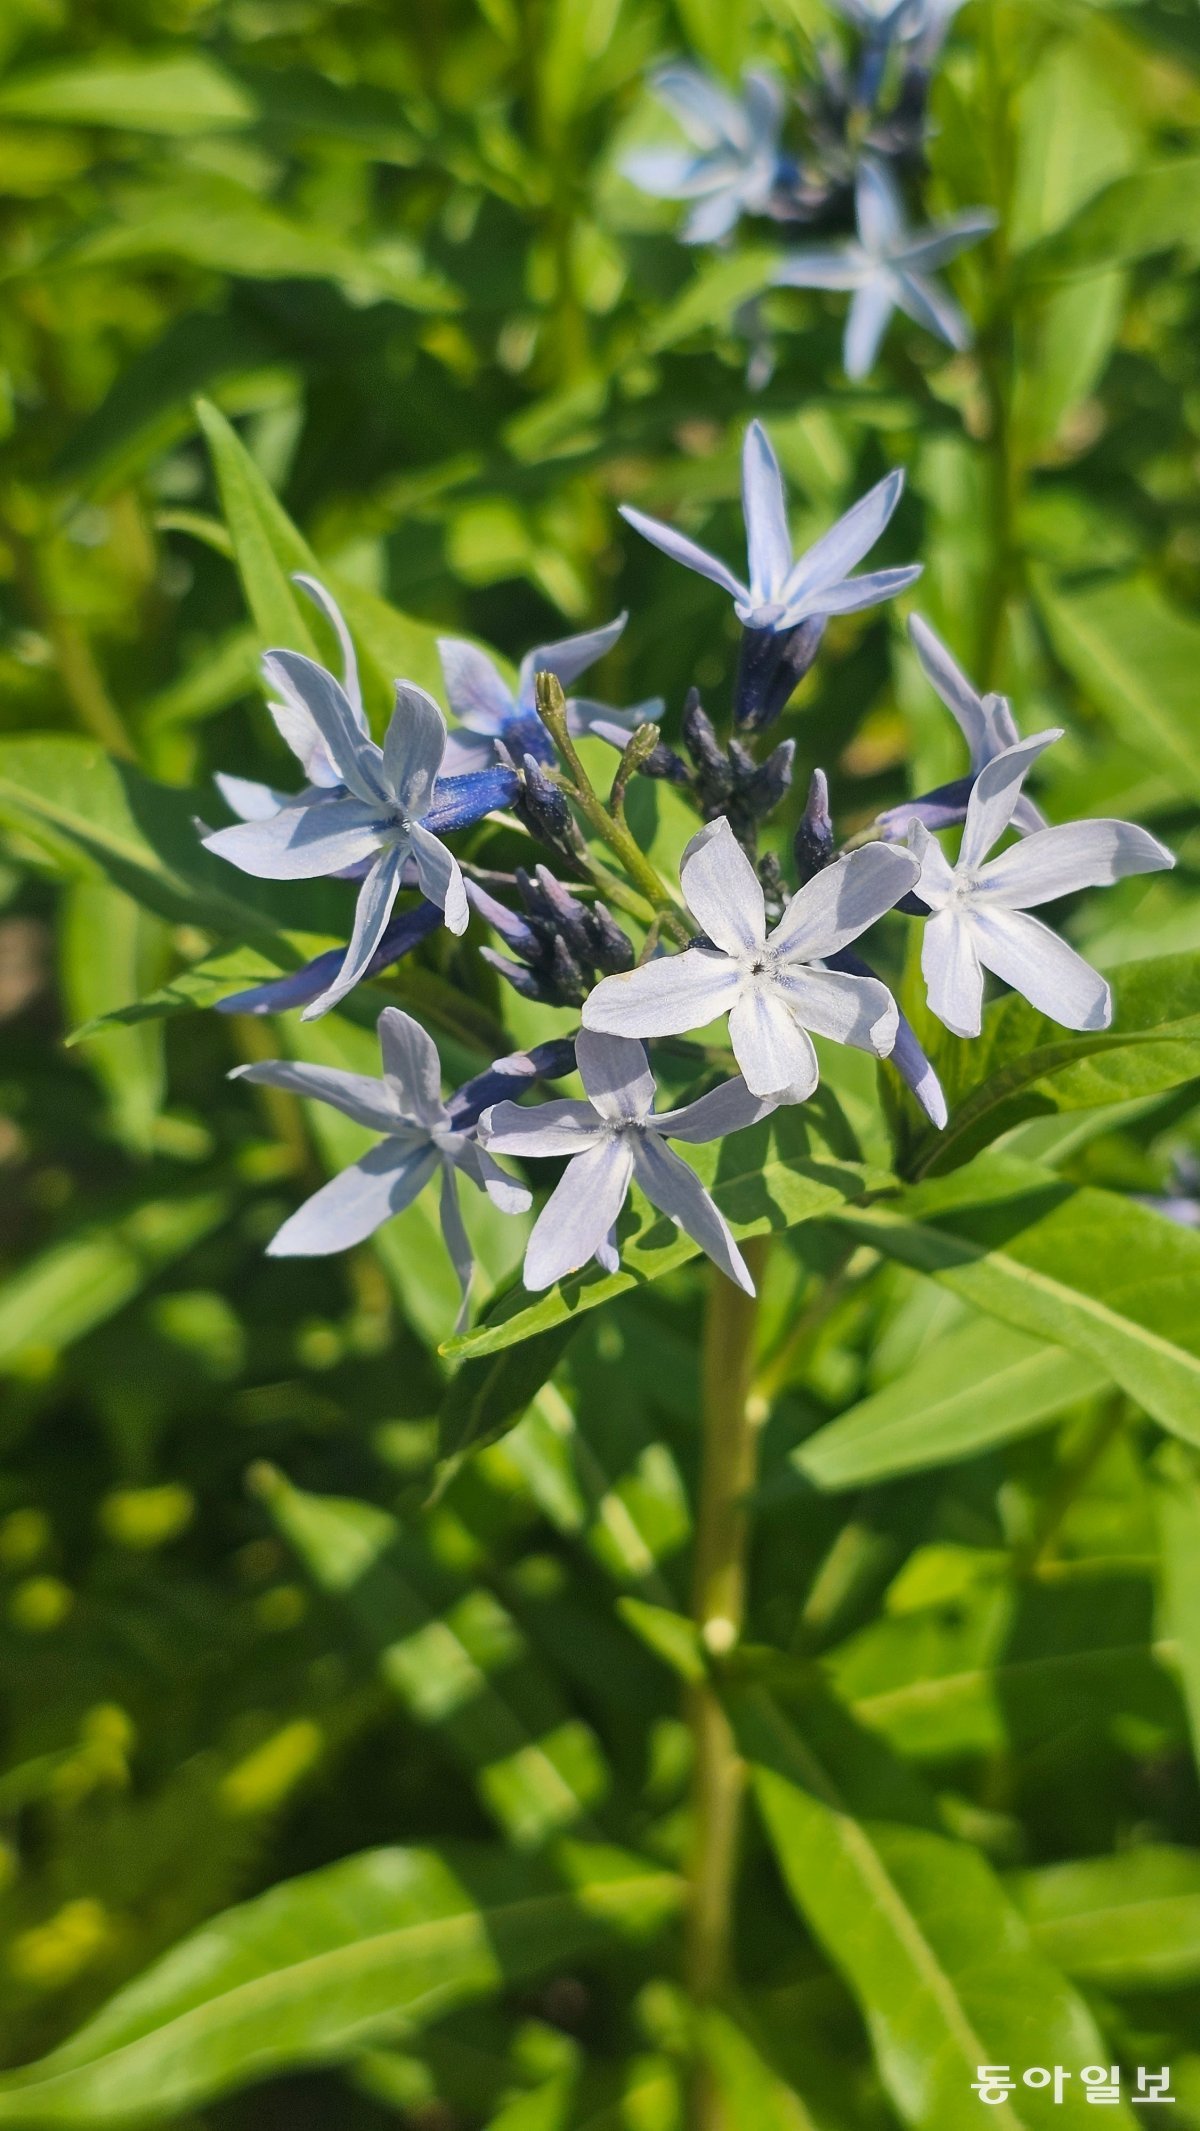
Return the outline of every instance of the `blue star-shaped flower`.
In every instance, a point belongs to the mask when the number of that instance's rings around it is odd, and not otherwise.
[[[958,351],[971,345],[971,327],[959,304],[933,277],[932,271],[996,227],[996,217],[989,210],[974,210],[923,231],[912,232],[905,225],[902,202],[892,177],[882,165],[865,158],[859,165],[856,189],[857,240],[841,246],[791,252],[773,272],[774,285],[854,292],[844,340],[844,367],[851,380],[863,379],[873,367],[893,311],[899,309]]]
[[[641,190],[655,197],[696,202],[683,230],[683,241],[691,244],[717,241],[729,235],[742,215],[767,213],[775,188],[791,169],[779,146],[784,102],[779,84],[765,72],[746,71],[740,100],[710,77],[690,66],[664,68],[653,80],[654,91],[676,118],[692,146],[634,152],[623,162],[623,174]]]
[[[625,613],[606,626],[530,650],[522,660],[515,689],[511,688],[485,653],[466,640],[438,639],[448,702],[460,724],[449,735],[443,767],[449,774],[484,771],[499,762],[522,763],[527,754],[546,766],[555,762],[555,749],[535,707],[535,683],[538,672],[553,672],[566,691],[577,678],[611,650],[625,628]],[[594,734],[622,750],[637,726],[658,717],[664,707],[658,698],[624,711],[587,699],[568,699],[567,728],[576,738]]]
[[[313,782],[266,819],[246,820],[203,838],[207,847],[251,874],[271,880],[339,876],[366,863],[351,939],[337,977],[304,1011],[306,1020],[327,1012],[360,981],[378,948],[398,892],[412,870],[425,898],[440,909],[452,932],[464,932],[470,912],[458,864],[440,838],[511,802],[519,789],[515,772],[499,766],[472,775],[440,777],[447,740],[446,724],[434,699],[412,683],[397,682],[395,708],[381,749],[364,731],[350,697],[331,673],[302,654],[276,649],[264,657],[264,675],[292,718],[314,727],[338,781],[330,786]]]

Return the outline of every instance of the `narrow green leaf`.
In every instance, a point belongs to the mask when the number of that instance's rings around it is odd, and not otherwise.
[[[438,1444],[442,1486],[472,1452],[500,1439],[522,1420],[535,1397],[554,1372],[576,1330],[569,1321],[499,1354],[464,1360],[451,1379],[438,1416]]]
[[[230,1199],[223,1193],[209,1192],[147,1202],[131,1212],[55,1246],[29,1261],[0,1288],[0,1369],[21,1368],[34,1353],[54,1353],[69,1346],[122,1309],[163,1269],[220,1225],[230,1212]]]
[[[1181,158],[1118,177],[1085,204],[1068,223],[1026,254],[1026,274],[1035,279],[1094,273],[1115,265],[1129,264],[1177,246],[1193,244],[1200,215],[1200,157]]]
[[[129,898],[102,881],[78,881],[65,893],[60,928],[60,963],[65,1006],[74,1021],[104,1021],[108,1013],[143,987],[156,963],[160,970],[165,959],[165,935],[161,924]],[[134,1027],[109,1026],[89,1051],[88,1062],[105,1091],[114,1133],[132,1149],[145,1154],[152,1145],[154,1125],[166,1091],[162,1029],[150,1022]]]
[[[433,1731],[470,1775],[482,1803],[511,1841],[527,1849],[572,1826],[586,1825],[610,1784],[604,1756],[592,1728],[576,1716],[534,1657],[518,1625],[496,1597],[484,1588],[466,1591],[437,1565],[422,1537],[371,1504],[303,1493],[272,1470],[259,1468],[255,1483],[277,1527],[318,1585],[344,1605],[385,1681],[417,1723]]]
[[[1200,625],[1169,605],[1153,582],[1135,577],[1070,591],[1037,571],[1033,580],[1036,599],[1057,655],[1090,700],[1105,714],[1118,736],[1169,771],[1178,790],[1195,798],[1200,792],[1200,714],[1194,681],[1200,662]]]
[[[688,1684],[697,1684],[706,1676],[707,1668],[697,1629],[692,1621],[668,1609],[630,1597],[623,1597],[617,1601],[617,1610],[626,1623],[647,1647]]]
[[[1107,2052],[1084,2004],[1038,1949],[981,1855],[939,1832],[932,1806],[915,1778],[814,1690],[803,1697],[793,1715],[759,1688],[733,1694],[731,1708],[741,1749],[750,1764],[755,1796],[791,1898],[859,2003],[868,2026],[880,2074],[900,2117],[919,2131],[960,2131],[974,2104],[971,2085],[981,2064],[1078,2066],[1099,2061]],[[1022,2086],[990,2112],[1003,2131],[1051,2122],[1044,2101]],[[1052,2121],[1083,2128],[1086,2097],[1072,2082]],[[1112,2122],[1131,2126],[1133,2117],[1121,2106]]]
[[[199,795],[155,783],[129,764],[116,762],[94,741],[67,735],[18,735],[0,740],[0,820],[30,837],[71,874],[104,878],[145,907],[170,920],[238,939],[251,937],[276,934],[281,924],[330,936],[347,899],[323,882],[269,883],[253,879],[202,849],[195,818],[206,803]],[[294,967],[285,952],[280,967]]]
[[[569,1844],[546,1863],[478,1851],[374,1850],[281,1885],[200,1928],[122,1992],[71,2040],[40,2063],[0,2077],[0,2121],[34,2131],[156,2123],[242,2084],[300,2065],[346,2060],[375,2034],[415,2028],[615,1940],[653,1936],[678,1905],[679,1886],[674,1876],[617,1850]]]
[[[752,2127],[754,2131],[818,2131],[817,2121],[799,2095],[778,2076],[744,2028],[724,2011],[712,2009],[703,2013],[698,2024],[699,2049],[711,2068],[734,2125]]]
[[[109,59],[97,54],[19,75],[0,86],[0,115],[65,125],[111,127],[154,134],[187,136],[246,126],[257,116],[254,101],[245,88],[205,53],[194,51]]]
[[[772,1119],[713,1148],[698,1149],[695,1165],[739,1239],[781,1231],[822,1216],[886,1183],[883,1174],[850,1161],[835,1161],[822,1154],[819,1133],[798,1106],[777,1112]],[[448,1356],[489,1354],[545,1331],[682,1266],[698,1254],[697,1246],[669,1221],[651,1212],[642,1214],[634,1233],[622,1243],[622,1269],[610,1276],[593,1266],[530,1304],[519,1290],[504,1298],[478,1330],[447,1343],[443,1350]]]
[[[318,576],[338,598],[359,647],[365,689],[382,714],[390,713],[394,683],[401,677],[440,692],[442,684],[436,629],[402,614],[377,597],[339,578],[320,564],[225,417],[208,402],[199,401],[196,411],[213,459],[243,589],[265,649],[280,644],[312,653],[311,611],[290,582],[291,574],[301,571]]]
[[[796,1471],[825,1491],[839,1491],[949,1464],[1032,1433],[1105,1386],[1105,1372],[1081,1356],[1013,1331],[1000,1341],[993,1323],[984,1321],[959,1328],[922,1354],[913,1368],[812,1435],[790,1455]]]
[[[1182,1469],[1168,1474],[1156,1497],[1161,1547],[1161,1595],[1163,1632],[1172,1640],[1177,1656],[1179,1679],[1188,1714],[1194,1764],[1200,1770],[1200,1483],[1179,1453]]]
[[[1008,1890],[1025,1917],[1040,1948],[1068,1974],[1119,1992],[1168,1989],[1200,1981],[1200,1851],[1154,1845],[1120,1852],[1117,1856],[1085,1859],[1016,1874],[1007,1881]]]
[[[1166,1091],[1200,1077],[1200,955],[1192,953],[1127,964],[1113,973],[1114,1025],[1107,1031],[1072,1036],[1013,993],[988,1012],[982,1036],[975,1044],[955,1046],[946,1076],[952,1115],[944,1133],[929,1135],[915,1157],[917,1175],[938,1175],[956,1167],[1028,1118],[1108,1106]]]
[[[945,1285],[974,1307],[1015,1327],[1083,1355],[1142,1404],[1162,1426],[1188,1440],[1200,1443],[1200,1326],[1194,1304],[1200,1278],[1200,1238],[1133,1201],[1103,1191],[1075,1188],[1030,1165],[990,1158],[937,1183],[923,1185],[884,1205],[842,1211],[838,1222],[873,1247]]]

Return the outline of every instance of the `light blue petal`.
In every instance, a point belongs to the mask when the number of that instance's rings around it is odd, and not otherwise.
[[[462,876],[457,863],[443,843],[420,824],[413,823],[409,831],[412,853],[416,861],[419,885],[423,894],[443,911],[446,925],[456,936],[464,933],[468,927],[470,911]]]
[[[900,500],[904,482],[903,470],[897,468],[857,502],[823,537],[796,562],[783,591],[788,611],[827,611],[820,606],[820,595],[846,578],[882,536]]]
[[[397,1135],[400,1111],[388,1087],[375,1078],[338,1069],[285,1060],[269,1060],[237,1067],[227,1077],[276,1088],[303,1098],[322,1101],[374,1132]]]
[[[536,715],[534,684],[536,673],[544,671],[554,673],[566,691],[572,682],[609,652],[618,641],[627,623],[627,613],[622,613],[612,622],[599,628],[535,648],[527,654],[521,665],[518,689],[518,703],[521,710]]]
[[[793,563],[784,487],[778,461],[761,422],[750,423],[744,442],[742,468],[742,498],[748,549],[751,598],[756,605],[779,599]]]
[[[389,798],[379,749],[361,731],[354,709],[342,687],[327,670],[306,655],[279,648],[266,653],[262,668],[269,685],[302,714],[307,711],[347,789],[357,798],[370,804]]]
[[[604,1244],[625,1201],[633,1171],[633,1154],[625,1137],[613,1135],[574,1158],[536,1222],[527,1247],[523,1275],[525,1286],[532,1291],[542,1290],[585,1266]]]
[[[474,1264],[472,1248],[464,1224],[458,1197],[457,1171],[448,1161],[444,1164],[440,1204],[440,1221],[444,1240],[462,1292],[462,1301],[455,1323],[455,1332],[463,1330],[469,1310],[469,1293]]]
[[[370,856],[379,846],[383,831],[378,801],[368,806],[353,798],[292,802],[268,820],[242,823],[204,837],[205,847],[250,874],[267,879],[302,879],[331,875]]]
[[[859,381],[868,375],[874,366],[897,300],[896,288],[890,274],[881,273],[858,289],[850,306],[844,338],[843,361],[847,377],[853,381]]]
[[[631,506],[620,506],[620,514],[630,526],[671,558],[715,583],[736,599],[749,602],[751,597],[749,590],[724,563],[701,548],[673,527],[649,517]]]
[[[856,187],[856,213],[860,240],[868,252],[877,257],[891,255],[904,232],[904,219],[901,199],[894,182],[883,166],[865,157],[859,165]]]
[[[456,718],[473,733],[496,736],[516,709],[513,694],[493,663],[480,648],[464,640],[439,638],[438,645],[448,701]]]
[[[230,810],[244,822],[267,821],[293,801],[296,795],[271,788],[265,784],[218,772],[213,780]]]
[[[955,350],[961,352],[971,346],[973,337],[970,322],[958,302],[933,279],[906,270],[898,271],[896,281],[897,300],[907,315]]]
[[[387,924],[401,881],[407,849],[403,843],[390,845],[382,851],[362,884],[357,901],[353,931],[342,966],[333,984],[304,1010],[301,1018],[306,1021],[318,1018],[335,1006],[364,976]]]
[[[361,1160],[334,1178],[313,1196],[284,1224],[268,1247],[268,1256],[323,1256],[340,1252],[366,1239],[386,1221],[412,1203],[440,1165],[440,1155],[426,1144],[415,1150],[406,1142],[388,1138],[369,1151]]]
[[[407,681],[395,682],[395,704],[384,741],[383,768],[388,790],[406,821],[423,815],[429,806],[446,747],[447,727],[438,705],[426,691]]]
[[[590,1104],[603,1119],[614,1122],[646,1120],[652,1109],[657,1089],[644,1044],[634,1039],[583,1030],[576,1041],[576,1061]]]
[[[360,730],[364,736],[369,737],[369,727],[364,708],[355,649],[351,634],[338,605],[326,588],[316,578],[303,573],[294,573],[293,581],[321,612],[336,636],[342,653],[342,685]]]
[[[719,1269],[748,1295],[755,1295],[754,1283],[726,1220],[693,1170],[654,1134],[646,1134],[637,1141],[634,1159],[636,1181],[653,1206],[682,1228]]]
[[[440,1055],[431,1037],[411,1016],[391,1006],[380,1014],[377,1025],[383,1065],[384,1083],[394,1110],[429,1130],[445,1124],[448,1117],[442,1100]]]

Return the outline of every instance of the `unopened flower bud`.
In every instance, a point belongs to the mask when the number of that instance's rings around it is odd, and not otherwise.
[[[826,617],[816,614],[789,630],[744,629],[735,691],[734,722],[743,729],[761,730],[776,721],[793,693],[815,661],[826,626]]]
[[[828,781],[824,772],[817,768],[812,775],[806,809],[794,838],[793,851],[796,871],[801,887],[830,865],[835,853],[836,838],[829,807]]]

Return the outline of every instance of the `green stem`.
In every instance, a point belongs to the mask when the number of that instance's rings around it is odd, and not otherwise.
[[[704,1644],[712,1658],[725,1658],[739,1641],[744,1621],[750,1497],[756,1477],[761,1407],[751,1399],[758,1304],[714,1269],[705,1322],[703,1353],[702,1460],[694,1564],[693,1614]],[[699,2013],[719,1999],[729,1982],[744,1771],[724,1708],[714,1686],[707,1680],[689,1691],[688,1716],[694,1751],[691,1847],[684,1975],[694,2009]],[[734,2131],[708,2067],[699,2061],[694,2069],[688,2131]],[[766,1238],[744,1245],[744,1254],[759,1287],[766,1256]]]
[[[558,778],[561,787],[599,837],[617,857],[631,881],[655,911],[663,912],[665,922],[684,943],[690,938],[673,896],[626,826],[622,813],[614,817],[595,791],[567,727],[565,698],[557,676],[545,671],[535,678],[537,710],[571,776]]]

